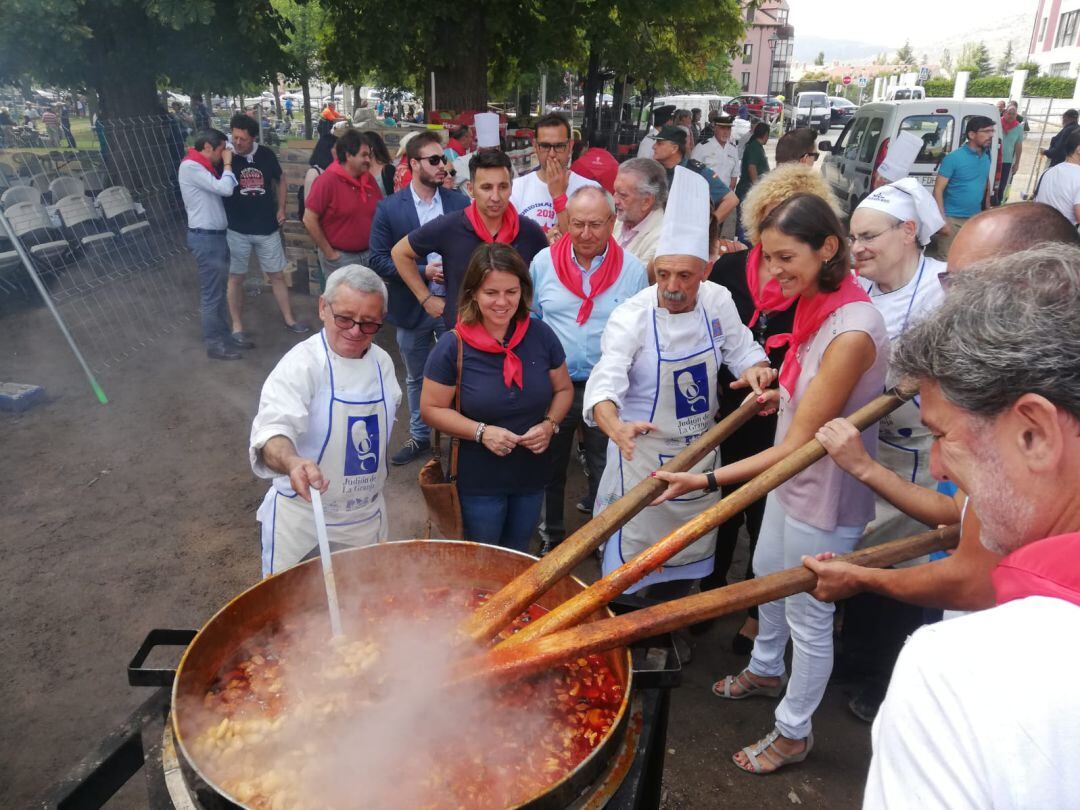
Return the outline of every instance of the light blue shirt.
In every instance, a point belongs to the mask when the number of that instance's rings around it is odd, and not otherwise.
[[[584,382],[600,358],[600,339],[611,313],[617,306],[649,285],[644,265],[633,254],[624,251],[622,268],[614,284],[594,299],[592,313],[584,325],[577,324],[577,315],[584,300],[567,290],[557,276],[549,247],[535,255],[530,267],[534,287],[533,300],[533,316],[543,320],[555,332],[565,351],[569,373],[573,381]],[[578,261],[572,249],[572,259],[582,272],[583,289],[588,295],[592,275],[606,257],[606,252],[594,258],[586,270]]]
[[[444,213],[441,195],[437,188],[430,203],[422,200],[410,182],[409,187],[414,205],[421,227]],[[430,264],[441,260],[441,255],[437,253],[429,253],[426,258],[426,263]]]
[[[990,149],[985,149],[979,155],[965,143],[945,156],[939,167],[939,174],[949,179],[943,193],[944,213],[948,216],[958,218],[970,218],[981,211],[991,169]]]

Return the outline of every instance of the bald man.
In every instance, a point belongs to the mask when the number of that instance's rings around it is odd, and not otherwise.
[[[564,505],[566,476],[573,440],[580,426],[589,479],[589,492],[577,503],[578,510],[590,514],[605,464],[607,438],[598,428],[582,424],[583,396],[591,370],[600,358],[600,339],[613,308],[649,285],[645,267],[634,255],[623,250],[612,237],[615,220],[615,205],[612,197],[599,186],[583,186],[571,194],[566,208],[567,232],[552,246],[537,253],[529,267],[534,286],[533,315],[550,325],[563,344],[574,389],[574,403],[551,440],[552,476],[545,492],[545,509],[540,531],[543,544],[540,555],[546,554],[565,537]]]
[[[890,503],[931,527],[962,521],[962,533],[957,550],[947,558],[904,569],[871,569],[830,560],[831,555],[803,558],[803,564],[818,576],[818,583],[812,595],[823,601],[836,601],[864,591],[926,607],[968,611],[993,607],[995,598],[989,575],[1001,556],[985,548],[979,540],[980,524],[972,510],[965,510],[966,496],[961,491],[953,498],[908,482],[866,456],[856,429],[842,418],[826,424],[817,435],[836,462]],[[947,270],[940,279],[946,285],[948,276],[986,258],[1019,252],[1048,241],[1080,247],[1080,236],[1064,216],[1051,207],[1041,203],[1024,202],[986,210],[969,219],[957,233],[948,256]]]

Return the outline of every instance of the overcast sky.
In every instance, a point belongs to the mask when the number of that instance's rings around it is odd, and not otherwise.
[[[976,4],[942,0],[905,0],[901,3],[877,1],[859,4],[850,0],[790,0],[789,20],[798,34],[835,39],[864,40],[869,43],[901,44],[907,39],[917,42],[931,42],[943,40],[980,26],[971,19],[974,13],[983,23],[992,19],[1028,13],[1033,17],[1038,0],[983,0]],[[1019,38],[1023,39],[1029,34],[1027,29]]]

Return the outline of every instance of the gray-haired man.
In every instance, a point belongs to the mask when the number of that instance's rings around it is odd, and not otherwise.
[[[650,158],[634,158],[621,163],[614,185],[614,197],[617,221],[612,234],[620,246],[637,257],[648,269],[654,258],[661,228],[668,191],[667,175],[663,166]]]
[[[896,372],[919,385],[922,418],[936,436],[930,463],[935,476],[956,481],[980,517],[982,545],[1004,556],[992,572],[996,607],[921,629],[912,636],[901,655],[873,730],[874,751],[863,808],[934,807],[965,808],[1071,807],[1080,793],[1080,736],[1076,732],[1080,695],[1070,674],[1080,670],[1080,488],[1080,319],[1080,253],[1072,246],[1047,244],[975,265],[953,278],[943,306],[903,334],[892,359]],[[1029,673],[1028,682],[1017,681],[1017,671]]]
[[[262,573],[266,577],[297,562],[316,546],[310,494],[311,486],[321,491],[330,541],[355,547],[372,544],[388,537],[388,515],[381,491],[387,475],[386,449],[402,394],[390,356],[372,341],[385,319],[388,301],[386,285],[374,271],[354,263],[331,273],[318,306],[324,329],[291,349],[271,372],[262,389],[259,409],[252,425],[249,452],[251,466],[258,477],[274,479],[256,516],[262,525]]]

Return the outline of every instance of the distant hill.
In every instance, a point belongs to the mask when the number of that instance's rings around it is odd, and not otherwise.
[[[894,51],[899,45],[868,44],[861,41],[846,40],[800,35],[796,27],[793,50],[793,59],[797,62],[813,62],[819,52],[824,52],[827,64],[836,61],[845,62],[871,59],[880,53]]]
[[[1014,58],[1017,62],[1025,60],[1034,22],[1034,13],[1013,15],[995,20],[987,20],[980,24],[979,19],[973,19],[971,30],[941,39],[929,39],[911,43],[917,59],[921,59],[922,53],[928,55],[931,62],[938,62],[944,49],[948,49],[954,62],[966,43],[982,41],[989,50],[992,61],[996,63],[1004,52],[1008,42],[1012,41]]]

